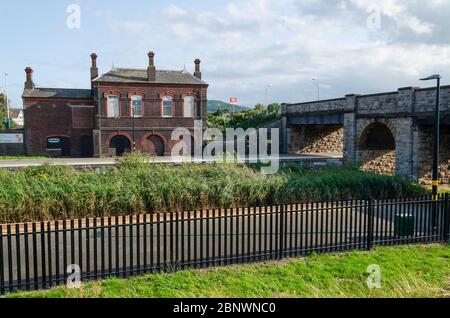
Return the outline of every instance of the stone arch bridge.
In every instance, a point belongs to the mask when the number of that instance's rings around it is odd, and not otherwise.
[[[426,183],[431,179],[432,156],[433,148],[434,116],[436,88],[427,88],[405,87],[394,92],[366,95],[353,94],[336,99],[294,104],[282,104],[282,152],[300,154],[309,153],[341,153],[346,164],[358,164],[365,170],[383,173],[394,173],[420,180]],[[442,183],[448,183],[450,176],[450,86],[443,86],[441,93],[441,154],[440,163],[441,173],[440,178]]]

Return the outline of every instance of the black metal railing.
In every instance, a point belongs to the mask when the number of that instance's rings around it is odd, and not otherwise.
[[[448,195],[441,195],[434,199],[430,196],[380,200],[352,200],[227,209],[213,209],[180,213],[165,212],[85,219],[0,225],[0,294],[17,290],[30,290],[48,288],[65,283],[75,266],[79,269],[82,280],[129,276],[162,271],[168,272],[188,268],[200,268],[238,263],[252,262],[304,255],[313,252],[328,252],[361,249],[370,249],[375,245],[387,245],[447,241],[449,237],[450,204]]]

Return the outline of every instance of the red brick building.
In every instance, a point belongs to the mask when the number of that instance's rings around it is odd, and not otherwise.
[[[96,53],[91,55],[91,89],[40,88],[33,83],[33,69],[26,68],[26,79],[23,97],[25,119],[24,124],[27,155],[80,156],[121,155],[134,149],[160,156],[170,154],[172,147],[178,141],[171,141],[172,130],[181,127],[188,128],[193,135],[195,122],[201,122],[203,130],[206,126],[207,111],[206,113],[208,84],[202,80],[199,58],[195,62],[195,74],[182,71],[157,70],[154,63],[154,53],[150,51],[148,69],[112,69],[104,75],[99,76]]]

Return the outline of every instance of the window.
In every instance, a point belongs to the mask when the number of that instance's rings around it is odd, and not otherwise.
[[[107,99],[107,117],[114,118],[120,117],[119,116],[119,97],[117,96],[108,96]]]
[[[185,96],[184,99],[184,117],[186,118],[190,118],[194,117],[194,97],[192,96]]]
[[[173,115],[173,97],[169,96],[164,96],[163,99],[162,104],[163,102],[162,109],[162,116],[165,117],[172,117]]]
[[[142,117],[142,110],[143,100],[142,96],[136,95],[135,95],[131,97],[132,112],[132,116],[137,117]]]

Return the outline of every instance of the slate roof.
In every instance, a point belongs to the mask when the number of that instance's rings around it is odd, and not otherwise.
[[[25,89],[22,96],[24,98],[59,98],[80,99],[89,99],[93,98],[92,91],[89,89],[78,89],[56,88],[36,88],[32,90]]]
[[[10,113],[11,117],[16,118],[18,118],[20,114],[23,110],[23,109],[14,108],[10,108]]]
[[[149,83],[147,76],[147,69],[130,69],[118,68],[111,70],[107,73],[101,76],[94,80],[94,82],[123,83]],[[156,80],[150,83],[161,84],[188,85],[208,85],[207,83],[195,77],[191,74],[185,71],[156,70]]]

